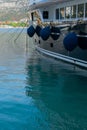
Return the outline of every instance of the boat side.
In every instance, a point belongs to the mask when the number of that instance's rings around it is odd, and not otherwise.
[[[64,34],[61,35],[59,39],[55,41],[54,41],[50,36],[48,40],[44,42],[41,38],[36,35],[34,37],[34,41],[36,49],[37,50],[42,54],[42,53],[51,57],[55,59],[59,59],[67,62],[73,64],[77,65],[81,67],[81,66],[87,69],[87,51],[82,49],[78,46],[76,46],[76,48],[72,51],[67,51],[64,46],[63,41],[65,33],[64,31]]]

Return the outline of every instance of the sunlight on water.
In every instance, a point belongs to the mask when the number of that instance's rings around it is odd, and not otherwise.
[[[33,45],[33,41],[26,36],[26,29],[24,29],[20,36],[17,39],[17,37],[21,30],[20,28],[6,29],[1,28],[3,29],[0,29],[0,107],[0,129],[3,130],[59,130],[86,130],[87,128],[87,75],[87,71],[61,62],[46,58],[46,57],[40,55],[34,50]],[[28,46],[27,50],[26,46]]]

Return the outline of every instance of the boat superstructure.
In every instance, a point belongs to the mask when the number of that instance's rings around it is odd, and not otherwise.
[[[27,30],[27,32],[29,36],[34,38],[36,49],[40,52],[48,56],[49,56],[66,61],[83,67],[87,68],[87,0],[53,0],[29,0],[29,27]]]

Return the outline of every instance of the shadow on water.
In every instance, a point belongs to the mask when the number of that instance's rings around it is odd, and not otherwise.
[[[78,68],[74,69],[75,68],[71,65],[63,64],[64,63],[53,61],[55,60],[48,59],[34,55],[33,58],[29,58],[26,64],[27,64],[27,69],[26,67],[27,73],[27,78],[26,95],[33,98],[41,111],[46,114],[47,119],[50,120],[51,128],[55,130],[56,128],[65,130],[66,129],[80,129],[87,128],[87,111],[86,113],[87,107],[87,74],[86,70],[82,70]]]

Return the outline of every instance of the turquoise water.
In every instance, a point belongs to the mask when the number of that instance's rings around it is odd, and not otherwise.
[[[18,38],[18,35],[21,31],[21,29],[0,29],[0,130],[86,130],[87,128],[87,72],[86,70],[82,70],[74,66],[65,64],[65,63],[46,58],[47,57],[41,56],[37,53],[37,52],[33,50],[33,45],[32,40],[27,38],[25,34],[25,29]],[[26,49],[26,46],[28,46],[28,49]],[[29,43],[28,45],[26,44]]]

